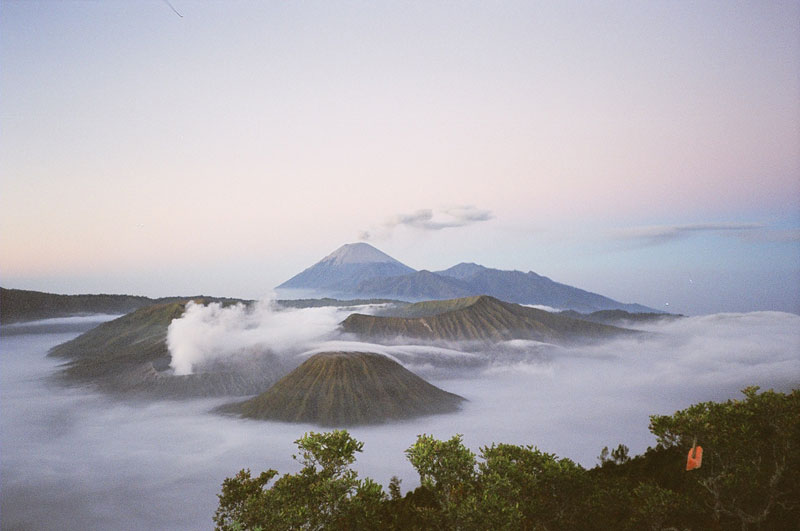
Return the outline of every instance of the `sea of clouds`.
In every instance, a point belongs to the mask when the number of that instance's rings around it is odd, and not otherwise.
[[[493,442],[529,444],[593,467],[603,446],[627,445],[637,454],[656,442],[647,429],[650,414],[668,414],[698,401],[736,398],[743,387],[753,385],[785,391],[800,387],[800,316],[777,312],[709,315],[637,325],[651,335],[568,348],[521,341],[510,342],[482,351],[461,352],[461,346],[374,345],[338,335],[337,325],[352,309],[318,308],[286,311],[266,301],[254,307],[193,306],[169,328],[174,371],[189,372],[208,361],[232,356],[253,345],[301,360],[323,350],[372,350],[387,354],[436,385],[469,399],[460,412],[383,425],[352,428],[351,432],[366,445],[355,466],[360,473],[386,485],[393,474],[401,477],[403,490],[414,487],[418,479],[402,453],[423,432],[445,439],[459,432],[473,451]],[[45,357],[48,349],[78,334],[64,331],[62,322],[48,334],[47,327],[1,337],[0,350],[0,520],[3,529],[197,529],[210,527],[222,480],[242,468],[296,472],[293,441],[317,426],[246,420],[216,415],[210,411],[225,400],[123,402],[85,389],[54,386],[50,379],[61,361]],[[367,306],[362,312],[378,311]]]

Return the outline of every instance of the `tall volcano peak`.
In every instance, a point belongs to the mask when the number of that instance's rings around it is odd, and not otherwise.
[[[343,245],[321,260],[320,263],[327,263],[333,265],[360,263],[393,263],[402,264],[398,261],[390,256],[371,245],[363,242],[357,242]]]
[[[319,295],[325,295],[355,292],[358,285],[361,281],[378,277],[390,277],[404,275],[415,272],[415,270],[403,264],[390,256],[367,243],[360,242],[343,245],[315,264],[278,286],[277,289],[315,290]]]

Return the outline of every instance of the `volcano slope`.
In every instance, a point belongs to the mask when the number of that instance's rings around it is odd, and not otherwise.
[[[389,358],[379,354],[364,352],[325,352],[315,354],[265,392],[248,401],[224,407],[223,411],[240,414],[244,417],[292,422],[307,422],[325,426],[344,426],[379,423],[428,415],[453,412],[458,410],[463,398],[435,387]]]
[[[111,321],[102,324],[70,341],[54,347],[48,355],[67,360],[57,377],[63,383],[93,386],[107,392],[129,394],[155,398],[184,398],[206,396],[244,396],[261,392],[293,368],[277,357],[259,352],[244,353],[235,364],[219,365],[203,368],[190,375],[174,375],[169,366],[171,360],[166,341],[168,328],[172,320],[183,316],[187,301],[145,307]],[[198,303],[206,303],[215,301],[194,299]]]
[[[512,303],[508,303],[486,295],[439,301],[429,301],[410,305],[401,309],[393,316],[374,316],[355,313],[346,318],[340,325],[343,332],[375,340],[397,341],[410,338],[432,343],[467,342],[490,343],[515,339],[531,340],[562,345],[589,342],[623,335],[636,336],[639,332],[598,323],[590,322]]]

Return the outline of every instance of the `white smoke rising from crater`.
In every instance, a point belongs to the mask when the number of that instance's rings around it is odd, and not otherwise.
[[[167,343],[172,359],[170,365],[177,375],[191,374],[200,366],[219,361],[232,361],[244,352],[274,352],[282,354],[299,353],[334,331],[346,314],[337,308],[328,307],[299,309],[282,309],[273,300],[265,299],[248,306],[241,303],[225,307],[218,303],[203,305],[189,302],[182,317],[173,320],[168,329]]]

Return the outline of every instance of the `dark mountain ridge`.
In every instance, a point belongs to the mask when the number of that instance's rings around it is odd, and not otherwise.
[[[66,295],[27,290],[0,288],[0,323],[4,324],[49,318],[96,314],[125,314],[146,306],[184,301],[194,299],[221,301],[233,301],[234,299],[208,297],[204,296],[151,298],[142,296],[111,294],[94,294]]]

